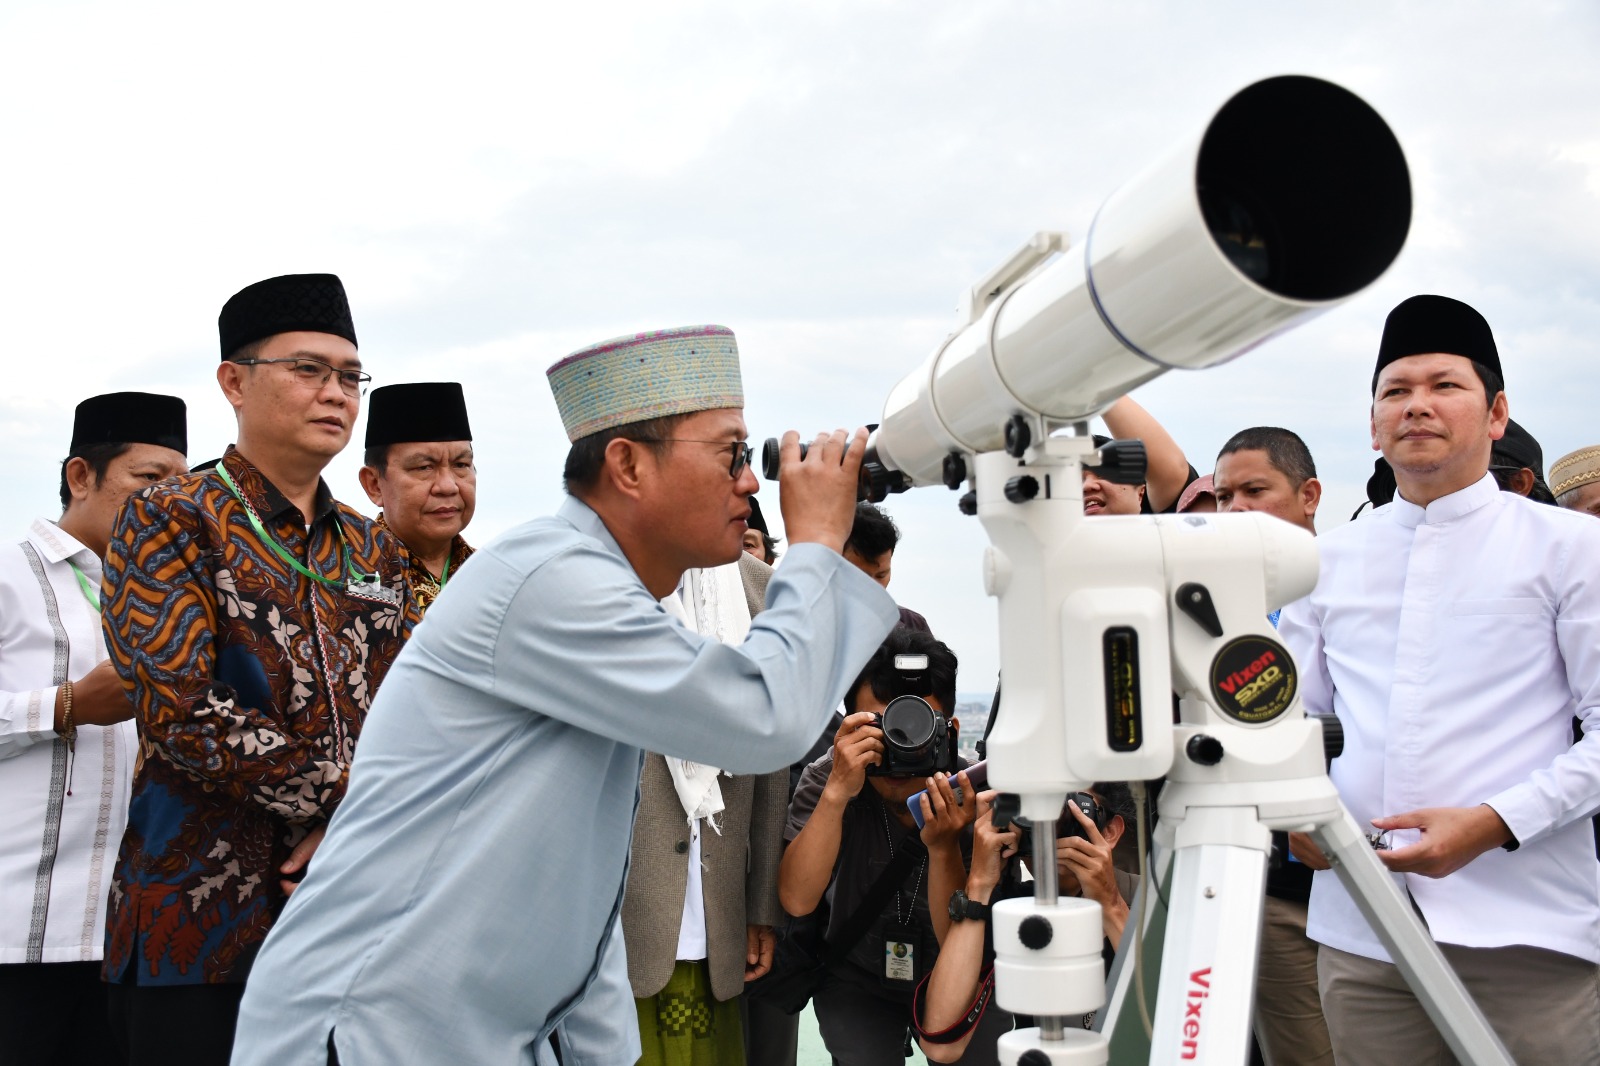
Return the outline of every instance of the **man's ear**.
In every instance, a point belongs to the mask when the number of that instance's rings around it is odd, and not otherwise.
[[[1523,467],[1510,476],[1510,489],[1518,495],[1525,497],[1529,496],[1535,484],[1536,476],[1531,469]]]
[[[218,384],[231,406],[237,410],[243,405],[243,378],[248,368],[230,360],[224,360],[219,365],[216,374]]]
[[[1300,499],[1305,514],[1308,519],[1314,518],[1322,496],[1322,487],[1319,479],[1313,477],[1307,479],[1302,485],[1299,491]]]
[[[1505,391],[1500,391],[1496,396],[1489,409],[1489,416],[1490,428],[1489,435],[1491,440],[1499,440],[1504,437],[1509,419],[1509,405]]]
[[[1375,406],[1369,408],[1369,427],[1371,446],[1371,450],[1376,452],[1381,450],[1376,429],[1375,420]]]
[[[65,476],[69,492],[74,502],[86,500],[94,487],[94,472],[87,460],[82,457],[75,457],[67,461],[65,468]]]
[[[381,509],[384,505],[382,494],[382,484],[378,472],[374,467],[363,465],[358,472],[360,484],[371,502]]]
[[[622,438],[615,438],[606,445],[602,474],[621,495],[636,499],[641,495],[648,474],[654,467],[654,456],[648,447],[640,443]]]
[[[1126,823],[1122,815],[1112,815],[1101,832],[1108,845],[1115,847],[1122,837],[1126,829]]]

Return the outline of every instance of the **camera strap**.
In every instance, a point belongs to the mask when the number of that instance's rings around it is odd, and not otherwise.
[[[907,833],[898,846],[893,849],[893,857],[888,865],[870,887],[858,906],[841,923],[837,936],[826,938],[822,964],[823,968],[831,968],[845,957],[865,935],[882,913],[890,900],[910,873],[914,865],[927,858],[926,849],[915,831]]]

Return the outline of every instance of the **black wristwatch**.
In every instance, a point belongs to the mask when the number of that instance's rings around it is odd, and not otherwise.
[[[990,905],[970,900],[963,889],[957,889],[951,896],[948,906],[948,914],[953,923],[968,920],[988,921],[990,913]]]

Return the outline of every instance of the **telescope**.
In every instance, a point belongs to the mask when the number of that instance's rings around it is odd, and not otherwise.
[[[1078,248],[1057,232],[1041,232],[963,295],[957,328],[890,391],[864,463],[863,495],[874,499],[922,485],[968,486],[959,508],[980,518],[991,543],[983,559],[984,589],[998,600],[1002,700],[986,744],[989,782],[1031,827],[1034,854],[1051,856],[1065,799],[1097,782],[1164,779],[1151,863],[1110,981],[1102,984],[1099,904],[1060,897],[1055,864],[1035,863],[1034,898],[1001,900],[992,910],[997,1003],[1039,1024],[1001,1036],[997,1056],[1006,1066],[1084,1066],[1108,1062],[1241,1064],[1246,1054],[1270,832],[1303,830],[1316,839],[1461,1062],[1485,1064],[1511,1061],[1343,806],[1326,774],[1323,724],[1300,707],[1297,667],[1266,616],[1312,591],[1319,571],[1312,535],[1267,514],[1084,516],[1083,469],[1130,484],[1145,480],[1142,444],[1093,439],[1087,422],[1132,390],[1171,369],[1203,369],[1234,358],[1354,296],[1386,271],[1404,244],[1412,214],[1409,175],[1401,145],[1380,116],[1352,92],[1317,78],[1284,75],[1250,85],[1228,100],[1205,127],[1113,193],[1098,209]],[[1153,1022],[1147,1021],[1140,937],[1166,914]],[[1094,1031],[1069,1027],[1066,1021],[1096,1011]]]

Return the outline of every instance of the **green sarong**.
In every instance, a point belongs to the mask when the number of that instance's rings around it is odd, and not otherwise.
[[[706,961],[679,960],[666,986],[655,997],[635,1000],[642,1050],[639,1066],[744,1066],[742,1027],[737,998],[720,1003],[712,995]]]

